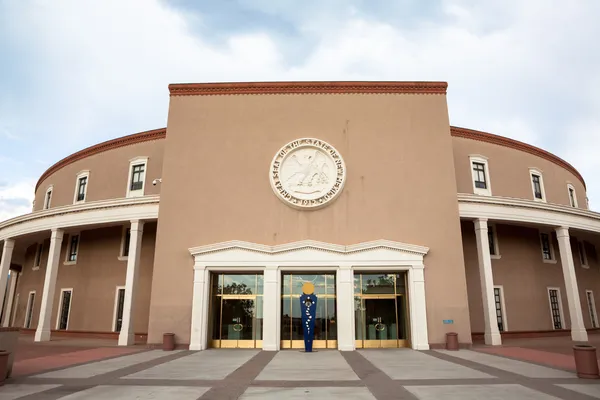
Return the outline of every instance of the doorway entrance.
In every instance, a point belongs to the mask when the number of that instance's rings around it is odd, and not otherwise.
[[[336,284],[335,273],[311,274],[293,273],[283,273],[282,277],[281,320],[281,337],[280,348],[285,349],[304,349],[304,343],[300,300],[303,285],[308,282],[314,285],[314,293],[317,298],[314,333],[313,348],[317,349],[330,348],[337,349],[336,299]]]
[[[355,305],[355,332],[356,336],[355,343],[356,348],[392,348],[405,347],[409,345],[407,330],[408,311],[406,297],[406,272],[389,274],[355,274],[354,279]]]
[[[210,308],[211,312],[210,325],[211,338],[210,345],[215,348],[262,348],[263,294],[263,274],[211,274],[211,301]]]

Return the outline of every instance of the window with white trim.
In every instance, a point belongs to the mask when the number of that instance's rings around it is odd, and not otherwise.
[[[576,193],[575,189],[573,185],[569,183],[567,186],[568,193],[570,205],[573,207],[578,207],[578,205]]]
[[[71,305],[72,305],[72,298],[73,288],[67,289],[61,289],[60,301],[59,305],[58,312],[56,327],[57,330],[67,330],[69,321]]]
[[[586,290],[586,299],[588,306],[592,328],[599,328],[598,319],[595,305],[595,301],[593,291],[590,290]]]
[[[552,324],[554,330],[563,329],[563,325],[562,316],[563,315],[562,308],[562,304],[560,292],[560,288],[548,288],[548,293],[550,309]]]
[[[556,263],[556,260],[552,241],[552,237],[550,233],[544,232],[540,232],[540,241],[543,261],[550,263]]]
[[[125,286],[118,286],[116,289],[114,310],[113,325],[113,332],[120,332],[122,327],[123,312],[124,308]]]
[[[43,253],[43,242],[41,242],[37,244],[36,249],[34,260],[33,267],[34,270],[38,270],[41,264],[42,257]]]
[[[89,184],[89,171],[81,171],[77,176],[76,181],[74,197],[74,204],[81,203],[85,202],[86,200],[88,184]]]
[[[589,268],[588,259],[585,247],[584,242],[576,239],[577,246],[579,257],[580,263],[583,268]]]
[[[479,155],[469,155],[472,176],[473,192],[475,194],[490,196],[492,195],[489,171],[488,161],[486,157]]]
[[[533,194],[533,198],[535,201],[546,202],[546,198],[542,174],[540,170],[534,169],[530,169],[530,177]]]
[[[506,317],[505,312],[504,298],[503,287],[501,286],[494,286],[494,296],[496,313],[496,317],[499,331],[503,332],[507,331]]]
[[[499,259],[500,255],[498,243],[497,231],[496,226],[492,224],[488,224],[488,235],[489,249],[491,258],[495,259]]]
[[[65,265],[69,265],[76,264],[77,260],[80,242],[80,234],[71,234],[68,241],[68,245],[66,254]]]
[[[29,293],[26,311],[24,322],[24,328],[28,329],[31,328],[31,325],[34,307],[35,301],[36,291],[30,291]]]
[[[53,186],[52,185],[47,188],[44,199],[44,204],[43,209],[49,209],[51,206],[52,194],[53,190]]]
[[[130,228],[126,226],[124,226],[122,232],[120,248],[119,256],[118,259],[121,260],[127,260],[128,258],[130,243]]]
[[[131,160],[130,159],[129,174],[127,190],[127,197],[135,197],[144,196],[145,181],[148,158],[146,157],[138,157]]]

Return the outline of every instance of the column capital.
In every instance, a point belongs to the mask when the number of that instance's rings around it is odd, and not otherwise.
[[[6,238],[8,239],[4,239],[3,248],[6,249],[10,249],[14,248],[15,244],[15,240],[10,238]]]
[[[58,228],[53,228],[51,231],[51,240],[62,240],[62,239],[64,235],[64,231],[62,229]]]
[[[557,237],[569,237],[569,227],[563,226],[555,228],[555,231],[557,235]]]
[[[486,218],[478,218],[473,221],[475,229],[476,230],[488,230],[488,223],[487,225],[488,219]]]
[[[199,262],[195,262],[194,265],[194,270],[205,270],[207,267],[207,265]]]
[[[130,224],[131,222],[130,231],[136,231],[143,232],[144,221],[138,220],[132,220],[131,219]]]
[[[338,267],[342,270],[348,270],[352,269],[352,266],[354,266],[350,263],[340,263]]]

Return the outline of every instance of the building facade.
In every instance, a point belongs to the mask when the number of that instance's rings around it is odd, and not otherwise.
[[[81,335],[118,338],[119,344],[160,343],[164,333],[174,333],[178,343],[195,350],[230,347],[272,350],[303,347],[299,299],[304,283],[313,283],[318,300],[314,342],[317,348],[411,347],[422,350],[442,346],[447,332],[457,332],[461,343],[468,346],[475,338],[496,345],[506,336],[564,334],[585,342],[588,331],[599,328],[594,295],[600,292],[600,261],[595,250],[600,240],[600,214],[588,210],[585,181],[572,165],[544,150],[494,134],[450,126],[444,82],[287,82],[267,83],[171,84],[167,127],[122,137],[87,148],[56,163],[38,179],[32,213],[0,223],[0,290],[4,290],[3,326],[21,326],[42,342],[54,335]]]

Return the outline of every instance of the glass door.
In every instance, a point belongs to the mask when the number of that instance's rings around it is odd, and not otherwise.
[[[262,348],[262,321],[263,317],[262,300],[263,276],[259,274],[248,275],[224,274],[213,274],[211,278],[211,303],[210,307],[211,313],[210,321],[211,325],[209,332],[212,332],[211,347],[220,348]]]
[[[356,348],[394,348],[408,346],[407,327],[408,319],[406,299],[406,273],[395,273],[393,274],[355,274],[354,282],[355,302],[355,342]]]

